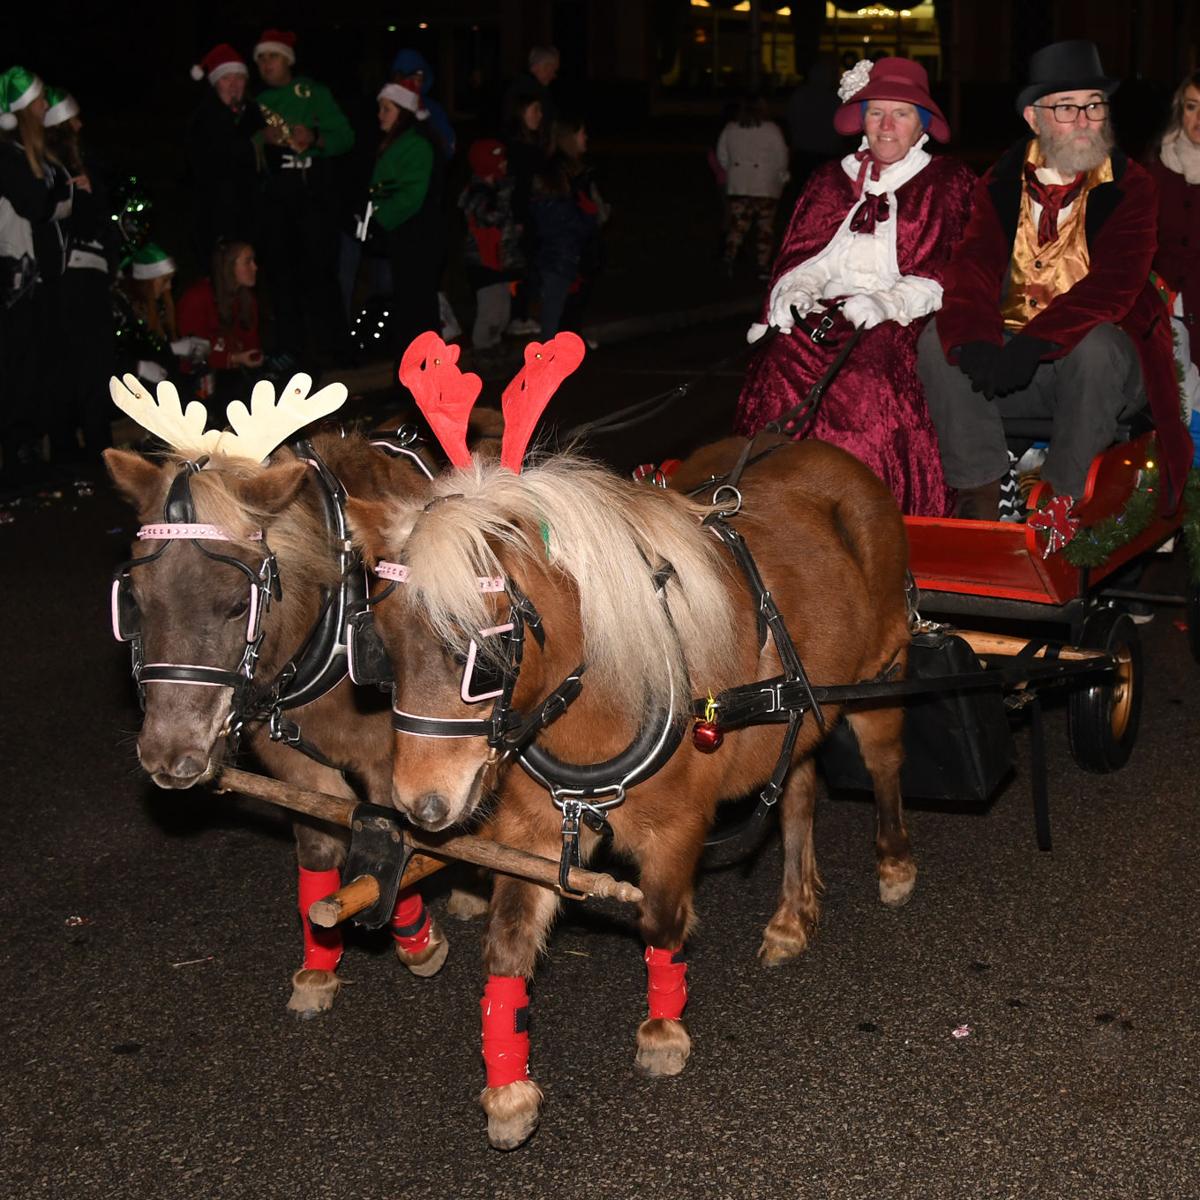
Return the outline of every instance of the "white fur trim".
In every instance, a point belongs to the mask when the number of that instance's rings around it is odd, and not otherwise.
[[[1182,175],[1189,184],[1200,184],[1200,147],[1191,142],[1181,128],[1164,138],[1160,150],[1160,159],[1170,170]]]
[[[25,91],[10,104],[10,112],[14,114],[30,104],[43,93],[44,87],[41,78],[35,77],[33,81]]]
[[[395,83],[388,83],[383,86],[377,95],[377,99],[387,99],[398,107],[414,113],[420,121],[428,117],[428,110],[421,107],[419,95],[412,90]]]
[[[78,105],[73,96],[68,94],[56,104],[47,109],[43,119],[44,126],[48,128],[62,124],[79,114],[80,110]]]
[[[213,84],[226,75],[237,73],[248,76],[248,69],[244,63],[231,61],[220,64],[208,73],[208,83]]]
[[[132,278],[140,280],[153,279],[174,273],[176,269],[174,262],[169,256],[151,263],[134,263],[131,270]]]
[[[263,53],[277,53],[283,56],[292,65],[296,61],[294,49],[283,42],[271,41],[261,41],[254,46],[253,56],[256,60]]]
[[[746,335],[746,340],[748,344],[754,344],[764,336],[768,329],[768,325],[761,323],[753,323],[749,328]]]

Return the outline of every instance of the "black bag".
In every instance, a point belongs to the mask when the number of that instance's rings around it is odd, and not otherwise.
[[[986,804],[1013,768],[1012,736],[1000,686],[992,690],[959,691],[945,690],[905,698],[903,744],[905,759],[901,774],[901,792],[907,797]],[[982,669],[971,647],[957,636],[935,632],[914,635],[908,656],[908,680],[931,680]],[[830,789],[871,790],[872,784],[850,725],[840,720],[817,754]]]

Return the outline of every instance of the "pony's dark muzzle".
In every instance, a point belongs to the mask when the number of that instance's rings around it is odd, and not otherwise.
[[[413,820],[422,827],[431,831],[436,831],[446,827],[449,822],[450,806],[446,797],[436,792],[427,792],[418,798],[410,810]]]

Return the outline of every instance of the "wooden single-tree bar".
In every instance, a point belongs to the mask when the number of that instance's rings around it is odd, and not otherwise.
[[[955,629],[953,633],[968,643],[977,656],[984,657],[997,655],[1014,656],[1023,650],[1031,639],[1005,634]],[[1056,657],[1068,661],[1083,661],[1106,657],[1107,651],[1069,646],[1059,646],[1056,651]],[[1046,658],[1046,649],[1042,647],[1034,653],[1033,658]]]
[[[559,865],[552,860],[483,838],[469,835],[457,835],[442,837],[421,835],[405,829],[407,843],[420,853],[411,860],[401,883],[406,887],[431,872],[432,859],[469,862],[498,872],[525,878],[553,889],[557,888]],[[239,792],[347,829],[352,829],[355,801],[305,789],[227,766],[217,780],[218,790]],[[639,887],[606,874],[572,866],[567,883],[573,891],[587,895],[639,904],[643,898]],[[353,910],[360,911],[375,901],[369,901]],[[361,891],[355,894],[355,900],[363,899]],[[347,891],[345,886],[335,896]]]

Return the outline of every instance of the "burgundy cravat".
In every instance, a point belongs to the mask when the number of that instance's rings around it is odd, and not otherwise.
[[[1062,208],[1074,202],[1081,193],[1086,176],[1085,172],[1079,172],[1071,183],[1057,185],[1044,183],[1038,179],[1033,165],[1027,162],[1025,166],[1025,184],[1032,198],[1042,206],[1038,229],[1038,246],[1057,240],[1058,232],[1058,218]]]
[[[870,235],[874,233],[877,222],[885,222],[891,213],[887,193],[868,194],[851,219],[850,228],[852,232]]]
[[[868,169],[870,170],[870,177],[872,181],[879,181],[881,165],[869,149],[863,149],[854,153],[855,158],[861,165],[854,186],[854,196],[856,200],[861,197],[866,182]]]

